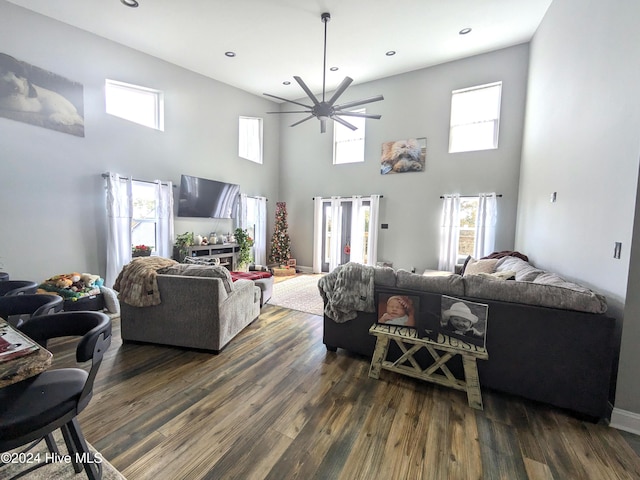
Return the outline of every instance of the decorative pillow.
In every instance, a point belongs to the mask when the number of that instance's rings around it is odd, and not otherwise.
[[[529,263],[517,257],[506,256],[498,260],[495,270],[498,271],[510,270],[516,272],[516,281],[522,281],[531,282],[535,280],[538,275],[545,273],[543,270],[536,268]]]
[[[207,277],[220,278],[222,281],[227,293],[230,293],[233,289],[233,283],[229,272],[226,268],[218,266],[191,264],[178,264],[160,269],[157,273],[162,274],[202,277]]]
[[[185,257],[184,262],[186,264],[210,265],[216,266],[220,264],[220,258],[216,257]]]
[[[480,273],[493,273],[496,269],[497,259],[486,259],[476,260],[472,258],[466,263],[466,266],[463,276],[476,275]]]
[[[473,260],[473,257],[470,255],[468,255],[465,260],[460,270],[459,274],[463,276],[464,276],[464,273],[469,262]]]
[[[507,270],[504,271],[489,273],[482,272],[476,275],[481,277],[491,279],[504,281],[509,280],[515,280],[516,272]]]
[[[109,313],[120,313],[120,305],[115,291],[107,287],[100,287],[100,292],[102,293],[104,302],[106,308]]]

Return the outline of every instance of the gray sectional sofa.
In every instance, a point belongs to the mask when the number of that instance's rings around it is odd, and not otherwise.
[[[418,296],[420,300],[420,315],[438,315],[442,294],[489,305],[486,344],[489,360],[477,362],[481,386],[570,410],[593,421],[609,418],[611,411],[610,387],[617,348],[615,340],[615,320],[606,315],[606,298],[577,284],[566,281],[555,274],[538,269],[520,258],[506,256],[495,260],[488,268],[491,272],[461,275],[427,271],[422,275],[384,267],[353,268],[353,264],[343,265],[321,279],[318,285],[325,304],[323,341],[330,352],[340,348],[371,357],[375,346],[375,338],[367,332],[376,319],[376,296],[383,292]],[[432,362],[425,356],[419,360],[423,367]],[[461,365],[453,364],[454,373],[462,373]],[[398,348],[389,351],[396,358],[401,354]]]
[[[121,317],[121,332],[123,340],[145,342],[213,351],[217,353],[221,350],[242,330],[259,316],[260,311],[261,291],[251,280],[240,279],[232,282],[228,271],[222,267],[177,264],[159,270],[156,279],[160,302],[156,305],[140,307],[130,305],[120,299]]]

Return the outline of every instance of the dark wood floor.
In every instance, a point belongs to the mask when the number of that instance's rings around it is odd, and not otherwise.
[[[121,344],[118,319],[114,321],[114,338],[97,379],[94,398],[79,418],[87,439],[129,479],[362,479],[556,479],[640,479],[640,459],[615,428],[583,422],[562,411],[483,389],[484,411],[469,409],[464,393],[383,371],[380,380],[368,379],[369,360],[342,352],[328,353],[322,343],[322,318],[312,315],[267,305],[260,318],[234,339],[220,355],[149,345]],[[52,347],[57,366],[72,361],[70,345],[64,342]]]

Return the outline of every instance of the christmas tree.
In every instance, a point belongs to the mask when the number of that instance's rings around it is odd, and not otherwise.
[[[287,220],[286,202],[276,202],[275,227],[271,243],[270,261],[279,265],[286,265],[291,255],[290,248],[290,239],[287,231],[288,227]]]

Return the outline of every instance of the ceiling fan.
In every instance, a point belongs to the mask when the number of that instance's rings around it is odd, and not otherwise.
[[[316,116],[320,121],[321,133],[326,133],[326,120],[331,119],[353,130],[357,130],[357,127],[343,119],[342,116],[367,118],[374,119],[380,119],[382,115],[369,114],[347,111],[345,109],[383,100],[383,96],[380,95],[357,101],[334,105],[337,100],[344,92],[353,81],[353,79],[347,76],[338,87],[331,98],[326,102],[325,97],[326,67],[327,23],[331,17],[329,13],[322,13],[321,19],[324,24],[324,50],[323,79],[322,100],[320,102],[298,75],[293,77],[312,101],[314,105],[307,105],[302,103],[265,93],[264,95],[301,106],[308,110],[285,111],[275,112],[266,112],[269,114],[292,113],[310,113],[311,115],[299,121],[292,124],[291,127],[298,125]]]

